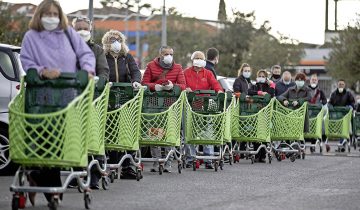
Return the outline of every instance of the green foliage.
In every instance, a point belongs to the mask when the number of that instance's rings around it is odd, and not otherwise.
[[[226,9],[225,0],[220,0],[219,4],[218,19],[220,21],[226,21],[227,19]]]
[[[11,14],[11,11],[7,8],[7,3],[4,2],[0,0],[0,43],[15,45],[20,46],[24,35],[28,29],[27,25],[29,21],[30,20],[24,16],[26,15],[20,14]]]
[[[358,21],[354,27],[348,26],[344,31],[340,32],[339,37],[333,40],[331,45],[332,51],[329,56],[328,62],[326,66],[332,76],[337,79],[341,78],[346,80],[349,85],[353,84],[360,80],[360,21]]]

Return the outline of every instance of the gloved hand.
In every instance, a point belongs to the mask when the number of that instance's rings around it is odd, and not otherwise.
[[[283,102],[284,106],[288,106],[289,102],[290,101],[284,100]]]
[[[141,84],[140,83],[135,81],[135,82],[132,83],[132,86],[134,90],[139,90],[141,86]]]
[[[41,72],[41,77],[45,79],[55,79],[59,77],[60,75],[60,71],[57,69],[49,70],[47,69],[43,69]]]
[[[161,84],[156,84],[155,87],[155,91],[162,91],[164,86],[160,85]]]
[[[166,90],[171,90],[172,89],[174,85],[173,84],[170,80],[168,80],[168,84],[163,86],[163,89]]]
[[[298,101],[294,101],[293,100],[292,105],[295,107],[299,104]]]
[[[188,93],[193,91],[192,90],[191,88],[186,88],[186,92]]]
[[[225,93],[221,90],[219,90],[218,93]]]

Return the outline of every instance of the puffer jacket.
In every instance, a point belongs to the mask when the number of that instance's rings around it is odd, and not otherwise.
[[[248,88],[249,90],[250,83],[246,78],[241,75],[240,75],[235,81],[233,85],[233,89],[234,93],[240,92],[241,93],[247,95],[248,93]]]
[[[184,70],[184,74],[186,82],[186,87],[190,87],[193,91],[198,90],[214,90],[217,92],[221,90],[222,91],[223,90],[219,83],[215,78],[212,72],[211,71],[204,68],[197,72],[194,69],[194,67],[190,67]]]
[[[165,70],[160,66],[159,61],[160,57],[156,58],[152,61],[148,63],[145,71],[144,74],[142,82],[143,85],[147,85],[150,89],[152,91],[156,90],[155,89],[155,85],[157,84],[161,84],[169,80],[170,81],[175,85],[180,86],[181,90],[185,90],[186,86],[186,83],[182,67],[181,65],[174,62],[172,67],[163,77],[161,73]]]

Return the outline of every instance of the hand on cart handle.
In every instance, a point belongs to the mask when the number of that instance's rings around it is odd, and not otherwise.
[[[141,84],[140,83],[135,81],[135,82],[132,83],[132,86],[134,90],[139,90],[141,88]]]
[[[292,104],[295,108],[299,103],[298,101],[293,101]]]
[[[188,87],[187,89],[186,87],[186,92],[189,93],[189,92],[193,92],[192,89]]]
[[[284,106],[288,106],[289,105],[289,101],[288,100],[284,100],[283,103]]]
[[[48,69],[44,68],[46,69],[41,70],[40,75],[41,78],[48,79],[55,79],[59,77],[61,73],[60,74],[60,70],[56,69]]]
[[[165,90],[169,90],[173,89],[173,85],[174,86],[172,82],[169,80],[168,81],[166,85],[163,85],[163,89]]]
[[[155,91],[162,91],[163,90],[163,86],[159,84],[156,84],[155,87]]]

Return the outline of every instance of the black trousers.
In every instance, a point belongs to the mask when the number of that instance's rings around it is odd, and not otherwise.
[[[60,174],[60,169],[58,168],[43,168],[45,169],[35,170],[30,173],[30,177],[36,182],[37,186],[44,187],[61,187],[62,185]],[[48,193],[44,193],[45,196],[48,202],[50,203],[52,194]]]

